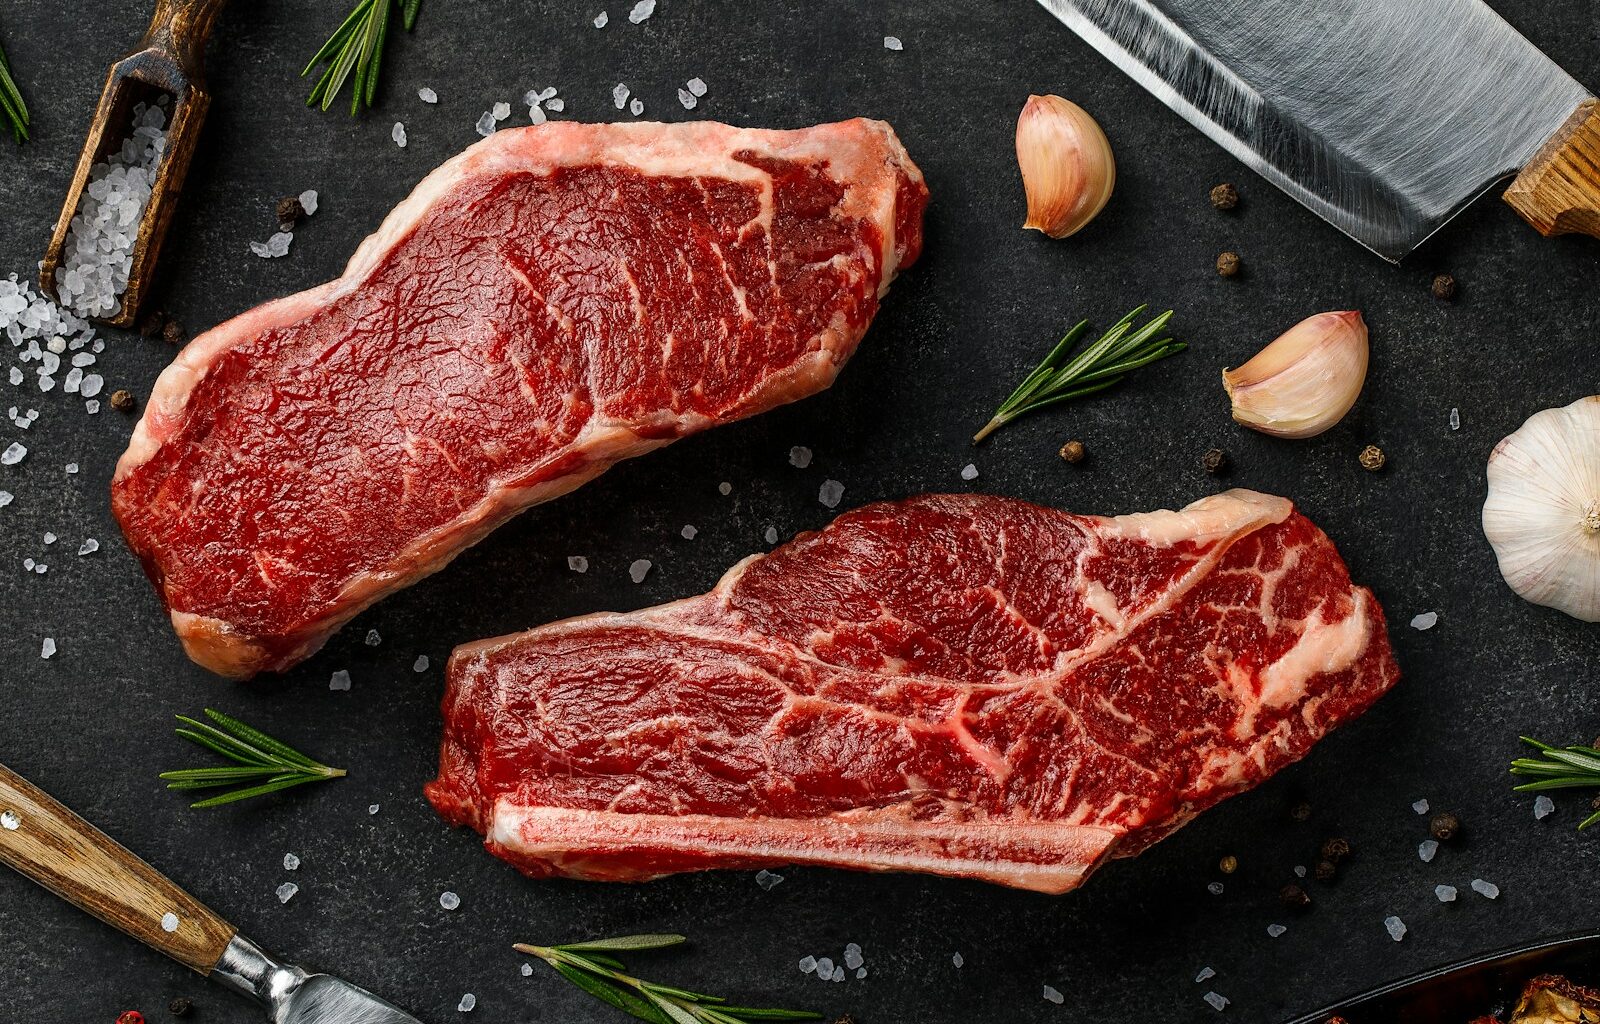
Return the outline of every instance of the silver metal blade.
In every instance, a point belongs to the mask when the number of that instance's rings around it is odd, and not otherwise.
[[[1039,0],[1046,8],[1178,113],[1294,198],[1384,258],[1397,261],[1500,179],[1520,169],[1589,93],[1479,0]]]
[[[212,980],[255,1001],[264,1007],[272,1024],[422,1024],[416,1018],[365,990],[330,975],[309,973],[297,966],[282,962],[242,935],[234,935],[210,975]]]

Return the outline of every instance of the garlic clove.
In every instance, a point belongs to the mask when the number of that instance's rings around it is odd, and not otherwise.
[[[1232,403],[1232,418],[1246,426],[1269,435],[1290,438],[1307,438],[1322,433],[1340,421],[1354,405],[1362,390],[1369,361],[1368,331],[1359,310],[1319,313],[1290,328],[1238,369],[1223,369],[1223,383]]]
[[[1031,95],[1019,116],[1016,133],[1016,150],[1029,209],[1023,228],[1039,230],[1053,238],[1065,238],[1088,224],[1107,204],[1115,183],[1115,162],[1108,138],[1095,120],[1082,108],[1062,97]]]
[[[1588,622],[1600,622],[1600,396],[1585,398],[1566,407],[1539,411],[1494,448],[1487,466],[1488,492],[1482,512],[1483,530],[1496,554],[1502,577],[1520,597]]]

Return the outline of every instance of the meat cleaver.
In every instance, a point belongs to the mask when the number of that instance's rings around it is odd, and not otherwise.
[[[0,861],[85,911],[203,975],[262,1004],[272,1024],[421,1024],[417,1019],[368,992],[329,975],[309,973],[298,967],[280,963],[202,904],[98,830],[10,770],[0,764]]]
[[[1040,0],[1043,6],[1185,119],[1308,208],[1383,258],[1397,262],[1502,178],[1518,174],[1503,198],[1544,235],[1578,232],[1600,237],[1600,108],[1592,95],[1480,0]]]

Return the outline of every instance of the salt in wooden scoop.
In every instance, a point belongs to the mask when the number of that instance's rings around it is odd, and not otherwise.
[[[157,0],[155,14],[139,48],[112,66],[39,274],[44,293],[59,299],[57,274],[64,271],[68,234],[87,188],[92,168],[120,150],[133,133],[133,110],[138,103],[154,105],[161,96],[169,96],[165,147],[155,166],[151,193],[138,223],[127,284],[115,310],[92,318],[120,328],[133,325],[152,278],[163,239],[173,215],[211,98],[203,76],[203,50],[217,15],[226,0]]]

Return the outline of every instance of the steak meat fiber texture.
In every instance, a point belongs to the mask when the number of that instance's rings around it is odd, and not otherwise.
[[[194,339],[159,378],[112,483],[113,510],[131,547],[155,582],[189,657],[215,672],[238,678],[295,665],[363,608],[435,571],[520,510],[573,490],[617,462],[706,429],[825,390],[855,349],[896,272],[918,257],[927,189],[889,125],[859,119],[793,131],[739,129],[719,124],[552,124],[498,132],[432,172],[358,249],[341,278],[260,306]]]
[[[1285,499],[1237,489],[1173,510],[1109,518],[1077,516],[998,496],[928,496],[864,507],[730,570],[710,593],[635,613],[591,615],[457,648],[449,664],[440,773],[426,794],[445,818],[485,832],[487,848],[530,875],[635,881],[688,870],[804,864],[962,876],[1056,894],[1074,888],[1109,857],[1137,855],[1208,807],[1299,759],[1324,733],[1362,713],[1398,679],[1381,608],[1370,592],[1353,584],[1332,542]]]

